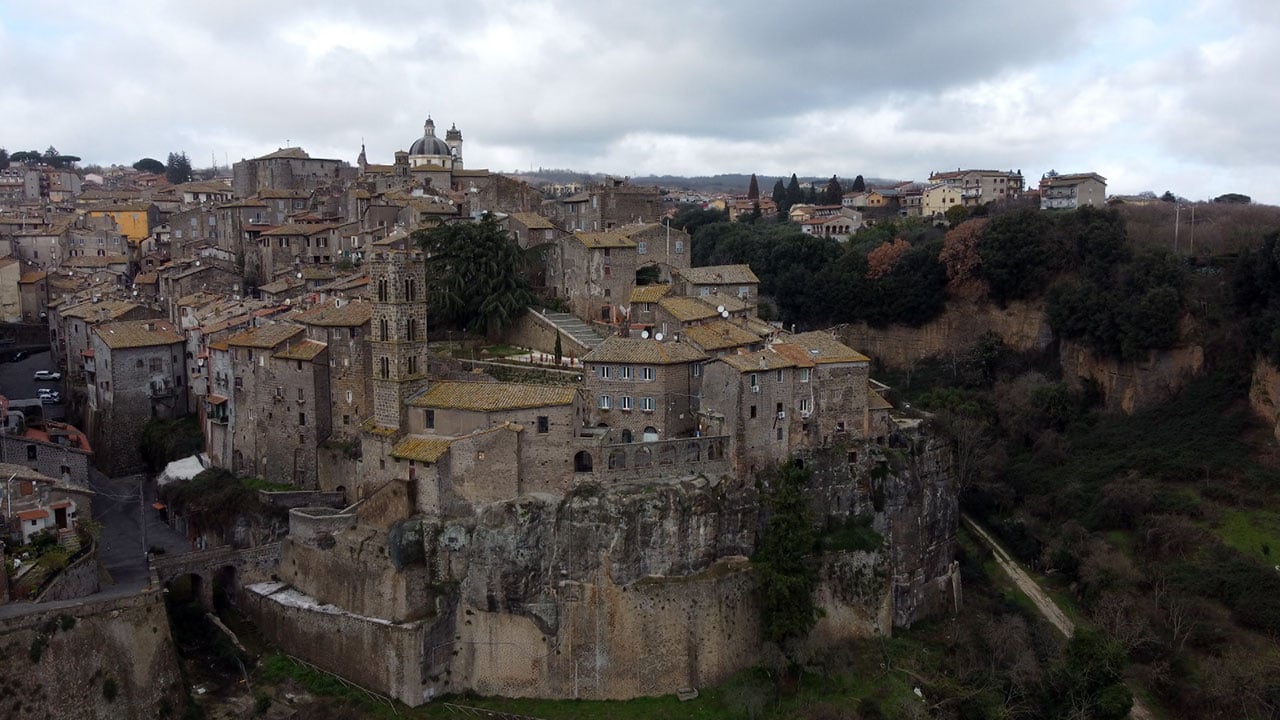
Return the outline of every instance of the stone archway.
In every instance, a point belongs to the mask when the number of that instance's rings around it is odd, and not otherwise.
[[[593,471],[593,459],[592,454],[584,450],[575,454],[574,459],[574,473],[589,473]]]

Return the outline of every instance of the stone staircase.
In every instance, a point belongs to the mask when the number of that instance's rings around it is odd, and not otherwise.
[[[546,311],[541,314],[551,323],[564,334],[572,338],[588,349],[593,349],[602,343],[604,338],[600,333],[582,320],[572,314]]]

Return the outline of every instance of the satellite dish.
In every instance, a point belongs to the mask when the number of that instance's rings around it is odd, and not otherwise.
[[[664,339],[664,335],[661,333],[656,333],[654,337],[654,339],[660,342]]]
[[[726,311],[726,309],[723,305],[719,305],[716,309],[717,313],[719,313],[723,315]]]
[[[722,318],[728,318],[730,314],[727,310],[722,310],[720,314]]]
[[[643,339],[647,339],[651,336],[648,330],[644,330],[643,332],[642,330],[641,336]]]

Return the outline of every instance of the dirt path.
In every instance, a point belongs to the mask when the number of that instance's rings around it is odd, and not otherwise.
[[[1075,625],[1037,583],[999,544],[986,530],[967,515],[962,514],[962,522],[973,532],[991,549],[993,556],[1002,570],[1033,603],[1045,619],[1067,638],[1074,633]],[[1149,710],[1135,694],[1130,715],[1131,720],[1156,720],[1156,716]]]

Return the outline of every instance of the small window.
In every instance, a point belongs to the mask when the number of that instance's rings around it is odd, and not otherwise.
[[[343,424],[345,425],[349,425],[350,423],[350,415],[343,415]]]
[[[623,410],[628,411],[633,409],[633,398],[629,396],[620,396],[620,409]]]
[[[781,368],[776,371],[776,381],[780,383],[784,381],[784,372]]]
[[[435,414],[434,410],[428,409],[425,412],[425,427],[428,429],[435,429]]]
[[[617,372],[617,377],[621,380],[632,380],[634,377],[634,369],[630,366],[619,366]]]
[[[549,431],[549,416],[537,416],[536,425],[537,433],[542,434],[547,434]]]
[[[598,398],[598,405],[599,409],[603,410],[607,410],[611,409],[612,400],[610,395],[600,395]]]
[[[749,418],[753,419],[757,417],[757,406],[751,405],[749,409]]]
[[[682,240],[677,240],[674,244],[674,249],[675,253],[683,253],[684,248],[684,244]]]
[[[654,398],[650,397],[642,397],[640,400],[640,410],[647,412],[652,412],[655,408]]]
[[[694,377],[698,377],[702,376],[702,364],[694,364],[692,370],[692,374]]]
[[[749,377],[749,383],[751,387],[758,387],[758,374],[752,372]]]
[[[645,381],[650,381],[654,380],[654,369],[651,367],[641,367],[641,379]]]
[[[647,243],[643,241],[639,241],[637,244],[637,253],[641,255],[647,254]]]
[[[26,446],[27,452],[27,460],[37,460],[37,446],[33,444],[30,444]]]
[[[778,427],[776,431],[776,439],[780,441],[783,439],[783,427]]]
[[[600,379],[610,379],[611,375],[611,370],[610,366],[599,366],[597,371]]]
[[[799,370],[799,381],[803,383],[805,382],[809,382],[810,380],[811,369],[807,368],[803,368]]]
[[[297,388],[297,401],[304,401],[304,390],[301,388]]]
[[[299,426],[306,426],[306,417],[305,413],[299,413],[298,418],[298,422]]]

